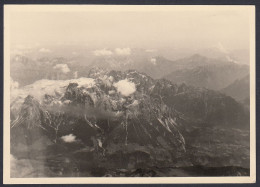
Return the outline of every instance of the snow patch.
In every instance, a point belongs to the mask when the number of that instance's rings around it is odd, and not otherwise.
[[[136,106],[140,103],[139,102],[138,100],[134,100],[134,102],[130,105],[135,106]]]
[[[108,94],[109,92],[109,95],[115,94],[115,90],[109,90]]]
[[[99,78],[103,83],[104,84],[108,87],[111,87],[112,85],[113,80],[109,77],[107,75],[103,75],[105,76]]]
[[[129,81],[128,79],[123,79],[125,80],[121,80],[116,83],[114,83],[114,87],[116,87],[118,92],[122,94],[124,96],[128,96],[132,94],[136,91],[136,87],[134,83]]]
[[[125,103],[126,101],[126,99],[122,98],[120,100],[121,103]]]
[[[98,143],[98,146],[102,148],[102,141],[99,139],[97,139]]]
[[[95,84],[95,79],[91,78],[88,78],[82,77],[78,79],[73,79],[68,81],[71,83],[75,82],[78,83],[79,86],[82,86],[86,88],[90,88],[94,86]]]
[[[108,77],[109,81],[113,82],[114,81],[114,77],[113,76],[109,76],[109,79]]]
[[[129,104],[127,107],[127,108],[131,108],[137,106],[138,106],[139,103],[138,100],[134,100],[133,103]]]
[[[68,135],[62,136],[61,138],[64,142],[69,143],[75,142],[76,140],[76,136],[72,134],[70,134]]]
[[[150,87],[149,90],[152,91],[154,89],[155,85],[154,85]]]
[[[66,100],[62,102],[65,104],[69,104],[73,101],[70,100]]]
[[[165,123],[161,120],[163,119],[157,118],[160,123],[170,132],[172,133],[171,129],[170,129],[168,124],[166,120],[166,123]]]
[[[32,95],[34,97],[39,100],[41,100],[45,94],[51,95],[52,96],[59,95],[63,95],[67,87],[70,83],[78,83],[79,88],[80,87],[82,86],[86,88],[90,88],[94,86],[95,84],[95,80],[91,78],[88,78],[82,77],[78,79],[64,80],[50,80],[44,79],[37,81],[32,84],[26,86],[21,89],[16,89],[16,91],[15,92],[11,92],[12,97],[15,98],[19,96],[19,97],[24,98],[28,96],[28,95]]]

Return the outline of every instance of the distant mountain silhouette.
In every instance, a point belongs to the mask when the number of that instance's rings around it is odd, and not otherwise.
[[[209,89],[218,90],[223,88],[227,86],[237,79],[241,78],[248,74],[250,68],[246,65],[242,65],[227,61],[222,61],[215,59],[208,59],[208,58],[195,55],[188,59],[187,59],[182,62],[190,64],[181,69],[173,71],[163,77],[176,83],[186,83],[186,84],[198,87],[204,87]]]
[[[238,101],[242,101],[250,97],[250,84],[249,75],[246,75],[246,76],[240,79],[235,80],[235,81],[226,87],[221,90],[221,92],[225,93],[225,94],[230,96],[234,98]]]

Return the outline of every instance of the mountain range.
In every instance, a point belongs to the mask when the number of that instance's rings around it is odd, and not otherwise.
[[[235,81],[236,80],[241,78],[245,76],[249,73],[249,68],[247,65],[229,64],[208,64],[210,65],[197,66],[197,67],[185,69],[177,70],[163,77],[174,82],[181,83],[186,83],[186,84],[198,87],[202,87],[214,90],[219,90],[224,88]]]
[[[174,83],[185,83],[185,84],[197,87],[203,87],[209,89],[218,90],[222,89],[226,87],[237,79],[243,78],[245,76],[249,73],[249,66],[244,64],[239,64],[234,61],[230,59],[214,58],[210,58],[197,54],[191,56],[172,61],[165,58],[161,56],[157,56],[149,58],[143,58],[121,57],[105,57],[100,58],[93,62],[89,67],[89,69],[96,67],[105,68],[111,70],[125,71],[130,69],[134,69],[140,72],[142,72],[150,76],[155,79],[164,78],[170,80]],[[83,76],[85,74],[80,74]]]
[[[25,162],[29,161],[32,167],[27,169],[27,173],[20,173],[13,171],[13,175],[22,177],[43,176],[54,176],[58,177],[71,176],[162,176],[174,174],[178,176],[194,176],[189,168],[196,168],[203,173],[211,168],[221,168],[228,175],[249,175],[249,110],[232,98],[220,92],[181,84],[177,84],[165,79],[154,79],[146,74],[133,70],[122,71],[101,69],[97,67],[90,69],[86,77],[66,80],[52,80],[44,79],[20,88],[12,88],[11,93],[11,153],[17,165],[23,167]]]
[[[11,58],[11,77],[22,86],[30,84],[38,80],[45,79],[52,79],[56,80],[63,79],[70,79],[80,77],[86,77],[89,70],[95,67],[104,68],[110,70],[124,71],[133,69],[146,74],[155,79],[165,78],[174,82],[175,83],[185,83],[194,86],[217,90],[223,89],[237,79],[243,78],[245,76],[249,73],[249,69],[248,65],[239,63],[231,58],[224,58],[227,54],[218,50],[221,55],[206,55],[207,53],[203,53],[204,55],[196,54],[182,58],[170,60],[155,52],[147,52],[141,49],[129,49],[129,54],[125,55],[108,55],[113,52],[109,50],[101,50],[99,56],[95,56],[88,51],[86,59],[80,56],[64,57],[56,57],[50,56],[40,57],[35,59],[25,55],[16,55]],[[61,68],[67,67],[67,71]],[[107,55],[101,53],[107,52]]]

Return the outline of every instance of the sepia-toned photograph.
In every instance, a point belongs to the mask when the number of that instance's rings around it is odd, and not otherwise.
[[[255,6],[206,6],[148,5],[144,6],[114,5],[5,5],[4,10],[4,184],[87,183],[254,183],[256,178],[255,121]]]

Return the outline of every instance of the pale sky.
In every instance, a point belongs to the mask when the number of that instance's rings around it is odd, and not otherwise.
[[[20,12],[16,11],[10,12],[10,36],[11,42],[16,44],[31,43],[46,43],[51,44],[67,42],[76,42],[92,46],[93,44],[106,47],[118,47],[122,46],[150,48],[171,46],[172,47],[204,47],[211,46],[218,43],[222,43],[226,47],[230,49],[248,48],[249,44],[249,19],[248,12],[237,9],[227,10],[220,10],[212,7],[208,7],[199,11],[195,8],[186,10],[160,11],[120,11],[120,9],[115,12],[106,10],[97,12],[89,11],[84,11],[54,12],[32,11]]]

